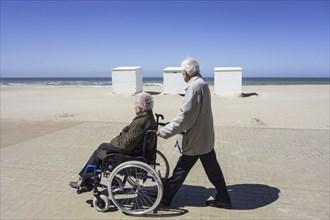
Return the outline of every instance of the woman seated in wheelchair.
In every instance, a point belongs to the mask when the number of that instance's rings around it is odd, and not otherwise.
[[[111,153],[120,153],[130,155],[134,155],[138,156],[142,154],[143,142],[144,136],[147,130],[156,128],[157,124],[154,118],[153,113],[153,97],[149,94],[144,92],[136,94],[135,109],[136,116],[131,123],[123,128],[121,133],[110,141],[110,143],[104,143],[99,146],[94,152],[91,156],[87,163],[84,167],[79,174],[80,177],[78,181],[74,182],[70,182],[70,187],[78,189],[84,189],[84,191],[91,191],[93,188],[93,179],[92,181],[93,174],[91,169],[88,169],[86,174],[84,169],[89,165],[95,164],[99,169],[101,165],[104,158]]]

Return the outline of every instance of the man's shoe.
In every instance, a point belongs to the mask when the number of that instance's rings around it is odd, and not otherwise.
[[[73,188],[78,189],[80,186],[82,181],[80,180],[78,181],[73,181],[68,184]]]
[[[160,202],[161,207],[162,206],[163,206],[167,207],[171,205],[171,202],[163,200]]]
[[[227,202],[227,203],[214,200],[208,200],[210,201],[206,201],[206,205],[209,206],[214,207],[227,209],[231,209],[232,207],[232,206],[231,202]]]

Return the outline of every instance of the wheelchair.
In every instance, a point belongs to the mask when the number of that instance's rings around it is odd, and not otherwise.
[[[143,215],[155,210],[161,202],[163,190],[162,178],[168,178],[169,174],[169,164],[166,158],[157,148],[157,130],[158,125],[165,125],[164,123],[160,123],[159,119],[164,119],[163,115],[155,113],[157,121],[157,127],[153,130],[148,130],[145,134],[143,144],[142,156],[129,155],[117,153],[112,153],[106,156],[103,161],[101,167],[92,164],[87,166],[84,171],[84,176],[82,182],[82,187],[88,177],[93,188],[86,191],[93,191],[94,198],[93,205],[96,210],[102,212],[106,212],[110,207],[110,201],[121,211],[129,215]],[[108,178],[107,184],[101,184],[102,177]],[[77,190],[78,194],[85,192],[83,187]],[[101,193],[98,188],[103,189]],[[108,195],[103,194],[107,191]]]

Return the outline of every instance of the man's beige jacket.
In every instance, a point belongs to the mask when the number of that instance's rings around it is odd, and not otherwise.
[[[159,135],[164,138],[169,138],[179,133],[178,142],[179,146],[182,150],[182,155],[200,155],[208,153],[214,148],[214,132],[213,119],[211,105],[211,97],[209,87],[202,77],[196,76],[189,80],[184,98],[180,108],[180,113],[167,125],[159,130]]]

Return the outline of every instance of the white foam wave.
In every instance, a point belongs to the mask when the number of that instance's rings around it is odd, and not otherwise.
[[[161,83],[145,83],[142,85],[147,86],[163,86],[163,84]]]

